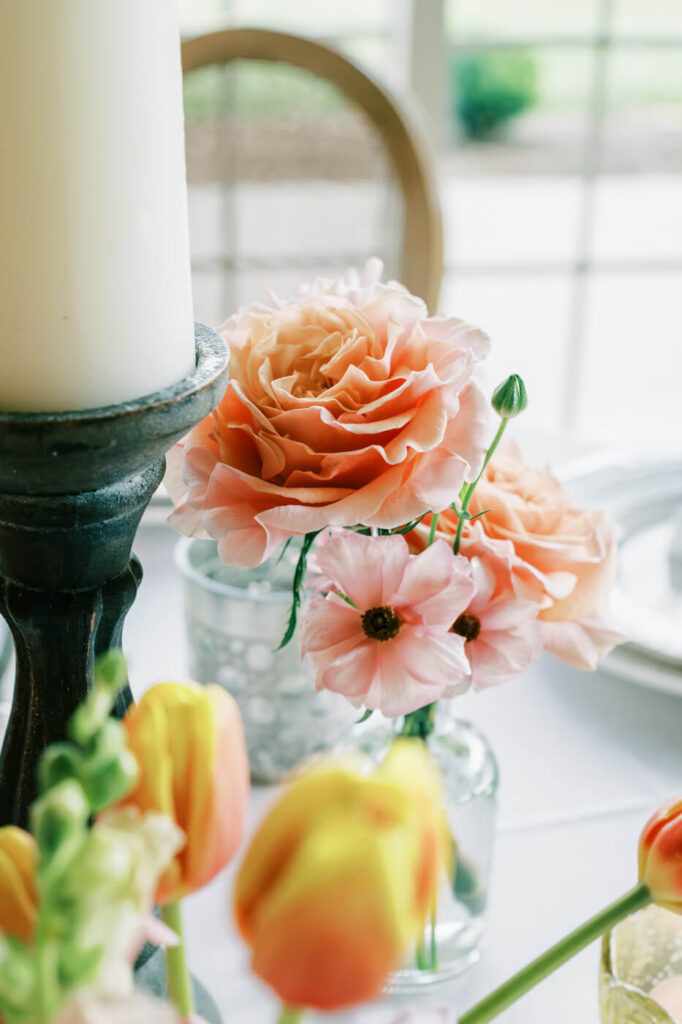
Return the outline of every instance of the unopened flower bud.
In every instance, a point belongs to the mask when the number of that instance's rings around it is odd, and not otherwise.
[[[649,888],[653,901],[660,906],[678,913],[682,913],[682,797],[665,805],[650,818],[641,834],[638,851],[639,879]]]
[[[35,973],[35,962],[30,951],[11,941],[0,933],[0,1000],[6,1008],[11,1008],[16,1014],[16,1019],[27,1019],[27,1015],[34,996],[36,980]]]
[[[93,813],[97,813],[103,809],[117,803],[129,793],[138,781],[139,775],[137,762],[133,754],[124,747],[125,737],[120,723],[112,721],[111,725],[121,730],[121,750],[117,753],[110,753],[106,749],[91,759],[86,760],[81,780]]]
[[[64,841],[69,839],[84,829],[90,813],[90,808],[81,785],[74,780],[65,780],[50,790],[33,805],[32,814],[32,831],[42,853],[51,855]]]
[[[512,374],[495,389],[492,396],[491,403],[495,411],[504,419],[509,419],[517,416],[526,409],[528,400],[525,385],[522,378],[516,374]]]
[[[46,749],[40,760],[38,768],[38,776],[41,790],[45,791],[50,789],[65,780],[78,778],[81,764],[81,756],[75,747],[69,743],[55,743]]]
[[[91,741],[98,731],[106,722],[114,705],[118,693],[127,681],[127,672],[125,659],[121,652],[115,649],[107,652],[97,659],[94,672],[94,686],[86,699],[76,710],[69,723],[69,737],[80,746],[84,746]]]

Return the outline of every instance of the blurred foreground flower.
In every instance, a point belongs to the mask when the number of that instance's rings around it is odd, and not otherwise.
[[[399,535],[375,538],[346,531],[333,534],[317,544],[316,565],[329,584],[327,597],[313,598],[302,619],[302,652],[311,654],[317,675],[316,686],[344,694],[355,705],[380,710],[387,716],[404,715],[442,697],[453,696],[468,688],[469,663],[464,653],[464,638],[451,632],[452,623],[467,606],[475,590],[466,559],[455,556],[446,542],[437,542],[418,555],[411,555],[405,538]]]
[[[210,882],[235,855],[243,836],[249,785],[248,761],[241,720],[236,703],[220,686],[166,682],[158,684],[146,692],[138,704],[129,709],[124,719],[129,748],[136,757],[140,770],[139,784],[122,800],[123,805],[137,807],[142,813],[154,811],[167,816],[183,831],[186,840],[161,879],[156,896],[161,905],[176,901]]]
[[[126,811],[107,811],[108,805],[125,794],[137,777],[137,767],[125,745],[123,726],[109,717],[119,688],[126,675],[121,654],[110,654],[96,667],[94,688],[69,722],[70,741],[51,745],[44,754],[38,768],[39,795],[31,809],[31,828],[35,842],[18,830],[0,829],[0,1017],[12,1024],[53,1024],[86,989],[93,999],[130,996],[133,992],[131,954],[142,933],[159,877],[180,844],[181,834],[171,821],[160,815]],[[92,825],[94,812],[106,812]]]
[[[23,830],[12,826],[0,827],[0,932],[29,942],[33,936],[37,914],[38,894],[36,882],[37,850],[33,837]]]
[[[179,936],[180,945],[166,950],[169,995],[184,1017],[191,1017],[194,1011],[193,994],[185,954],[180,900],[210,882],[232,859],[242,841],[249,789],[249,768],[242,723],[235,700],[219,686],[163,682],[149,689],[137,705],[130,708],[123,719],[129,745],[141,769],[138,784],[122,803],[143,813],[153,811],[165,815],[183,831],[185,840],[160,880],[155,898],[162,906],[162,919]]]
[[[238,928],[252,949],[252,969],[271,986],[288,1006],[330,1010],[372,999],[380,993],[390,971],[397,967],[408,945],[420,934],[435,898],[438,869],[442,853],[442,796],[436,771],[423,744],[405,739],[397,741],[385,762],[371,775],[362,775],[359,766],[346,762],[320,762],[295,779],[262,822],[245,856],[235,885],[234,906]]]

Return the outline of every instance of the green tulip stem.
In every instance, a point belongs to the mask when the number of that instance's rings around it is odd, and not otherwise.
[[[461,513],[467,513],[470,502],[476,487],[483,475],[491,459],[501,440],[509,421],[508,418],[502,418],[500,424],[493,440],[485,456],[480,472],[473,482],[466,487],[462,501]],[[453,547],[454,553],[458,555],[460,544],[464,521],[464,516],[461,515],[458,520],[457,530]]]
[[[303,1018],[304,1011],[299,1008],[288,1006],[284,1006],[278,1019],[278,1024],[300,1024]]]
[[[192,1016],[195,1011],[192,984],[187,965],[180,900],[165,905],[161,910],[161,916],[164,923],[176,933],[180,940],[179,946],[169,947],[166,950],[166,961],[167,983],[169,999],[176,1007],[183,1018]]]
[[[459,1024],[487,1024],[558,968],[588,945],[628,916],[641,909],[651,902],[651,893],[645,885],[640,883],[622,897],[581,925],[510,978],[459,1018]]]

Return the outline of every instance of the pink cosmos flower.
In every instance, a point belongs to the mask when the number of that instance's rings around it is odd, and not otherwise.
[[[316,564],[331,586],[330,594],[312,599],[302,619],[302,649],[311,655],[316,671],[316,686],[344,694],[352,704],[382,711],[387,716],[404,715],[440,698],[454,696],[469,688],[469,666],[464,650],[465,639],[450,631],[452,624],[470,603],[474,588],[467,559],[455,555],[445,541],[437,541],[420,555],[411,555],[405,537],[397,535],[374,538],[346,531],[321,539],[316,554]]]
[[[294,301],[253,306],[228,320],[220,330],[230,348],[230,379],[222,401],[170,455],[166,484],[177,508],[170,521],[181,533],[218,539],[220,556],[231,565],[255,566],[274,553],[284,539],[333,526],[367,525],[393,529],[431,509],[445,509],[464,481],[473,479],[481,466],[489,437],[490,407],[472,378],[476,363],[487,354],[490,342],[484,333],[454,317],[429,317],[423,302],[396,282],[382,283],[380,261],[369,262],[362,282],[353,271],[339,281],[320,280]]]
[[[465,611],[453,624],[453,631],[465,638],[465,650],[471,665],[472,681],[475,690],[499,684],[519,674],[541,653],[543,641],[538,615],[541,605],[535,601],[523,599],[516,594],[514,573],[520,561],[511,542],[494,540],[487,537],[480,522],[475,522],[469,530],[460,550],[471,561],[475,590],[473,598]]]

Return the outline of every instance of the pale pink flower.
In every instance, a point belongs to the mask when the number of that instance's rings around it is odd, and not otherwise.
[[[522,672],[542,651],[543,641],[538,615],[540,603],[518,597],[515,588],[514,572],[520,562],[510,541],[496,541],[486,536],[478,520],[469,531],[460,550],[471,561],[475,590],[473,598],[464,612],[453,624],[453,631],[466,638],[465,650],[471,665],[472,682],[475,689],[481,689],[507,681]]]
[[[362,281],[353,273],[338,281],[319,280],[295,301],[254,306],[229,319],[220,330],[230,346],[230,379],[224,396],[214,411],[170,454],[167,486],[177,508],[170,521],[184,534],[217,538],[221,557],[230,564],[254,567],[270,556],[286,538],[334,526],[368,525],[393,529],[431,509],[445,509],[465,480],[472,480],[480,469],[489,437],[490,408],[472,378],[476,363],[488,353],[489,340],[481,331],[453,317],[429,317],[423,302],[396,282],[380,283],[381,264],[377,260],[369,262]]]
[[[322,539],[316,553],[317,565],[333,590],[325,597],[313,598],[302,617],[302,651],[311,655],[316,671],[316,686],[344,694],[355,706],[381,710],[386,716],[401,716],[440,698],[455,696],[468,688],[469,665],[464,652],[464,639],[451,632],[452,623],[470,602],[474,590],[467,559],[454,555],[448,544],[439,540],[419,555],[411,555],[405,538],[399,535],[374,538],[348,531]]]
[[[512,568],[514,591],[519,598],[539,604],[538,618],[544,649],[578,668],[590,670],[615,646],[625,639],[608,621],[608,599],[614,576],[616,549],[613,526],[602,511],[575,509],[559,482],[548,472],[534,470],[526,465],[516,444],[507,442],[494,456],[473,495],[469,511],[481,517],[464,528],[461,551],[466,551],[467,537],[478,524],[491,541],[512,543],[516,556]],[[453,541],[458,522],[455,511],[446,508],[438,517],[437,536]],[[420,550],[425,546],[428,524],[426,520],[409,538],[411,550]]]

